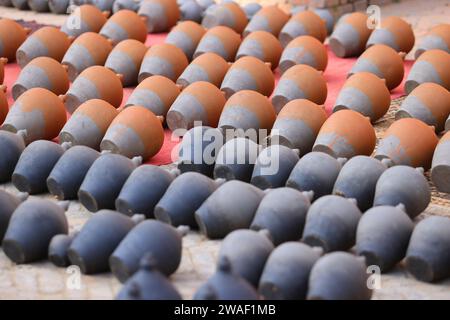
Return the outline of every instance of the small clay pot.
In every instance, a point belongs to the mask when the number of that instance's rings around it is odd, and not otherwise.
[[[70,263],[67,252],[76,234],[66,235],[68,234],[56,234],[51,240],[49,244],[48,251],[48,260],[56,266],[61,267],[69,267]]]
[[[66,114],[63,102],[58,96],[44,88],[32,88],[22,94],[12,106],[2,126],[2,129],[16,133],[20,130],[26,130],[24,139],[27,144],[40,139],[52,139],[57,136],[59,132],[66,122]]]
[[[365,50],[366,44],[373,30],[368,28],[367,23],[368,18],[367,14],[360,12],[355,12],[350,14],[343,16],[336,25],[333,32],[330,37],[329,44],[330,48],[336,56],[342,58],[355,56],[359,56]]]
[[[48,0],[48,3],[49,9],[52,13],[57,14],[66,14],[69,6],[70,4],[70,0]]]
[[[322,43],[323,43],[327,35],[327,31],[325,21],[312,11],[304,11],[296,14],[285,24],[280,33],[279,37],[281,44],[285,47],[294,39],[298,37],[307,35],[315,38]]]
[[[230,28],[223,26],[216,26],[216,27],[209,29],[204,35],[200,41],[194,53],[193,57],[196,58],[205,53],[211,52],[217,54],[227,61],[231,62],[235,60],[235,56],[239,47],[241,43],[241,39],[240,35]]]
[[[116,74],[108,68],[100,66],[92,66],[83,71],[72,84],[65,96],[65,106],[69,113],[73,113],[80,105],[89,100],[94,99],[100,99],[105,101],[117,108],[120,106],[123,96],[123,89],[121,80],[122,76]]]
[[[0,151],[1,149],[3,154],[0,158],[0,183],[2,183],[10,181],[12,174],[21,154],[25,148],[25,144],[24,139],[22,135],[23,131],[17,134],[9,132],[4,130],[0,130]]]
[[[30,9],[36,12],[47,12],[49,11],[49,7],[48,0],[28,0],[28,5]]]
[[[379,178],[376,185],[375,194],[373,204],[375,206],[381,206],[385,205],[394,206],[401,204],[405,207],[405,211],[410,217],[412,219],[424,211],[427,207],[431,200],[431,192],[428,183],[423,174],[423,168],[413,168],[408,166],[398,165],[386,170]]]
[[[300,191],[313,191],[314,200],[332,193],[333,187],[337,178],[345,159],[336,159],[325,153],[319,152],[310,152],[302,157],[298,162],[292,171],[286,183],[287,188],[288,187],[294,188]]]
[[[333,252],[325,255],[318,260],[313,266],[310,273],[307,298],[309,300],[370,300],[372,293],[371,289],[367,286],[367,282],[369,275],[366,271],[367,268],[363,258],[358,258],[350,253],[344,252]]]
[[[99,152],[88,147],[80,145],[72,147],[65,152],[56,163],[46,180],[48,191],[59,200],[69,200],[77,198],[77,193],[89,169],[97,158],[101,155]]]
[[[0,57],[5,57],[12,63],[15,59],[17,50],[27,38],[28,30],[24,29],[21,25],[14,21],[10,19],[2,18],[4,19],[0,19],[0,42],[3,44],[0,48]]]
[[[195,22],[191,21],[185,21],[176,25],[170,32],[166,37],[165,42],[173,45],[177,47],[182,50],[188,59],[191,60],[193,56],[195,50],[198,44],[206,31],[202,26]],[[191,1],[188,3],[195,3],[197,2]]]
[[[28,4],[28,0],[12,0],[12,3],[16,9],[23,10],[28,10],[30,9]]]
[[[222,57],[217,54],[211,52],[207,52],[199,56],[192,61],[186,68],[177,80],[177,84],[183,87],[186,87],[191,84],[197,81],[205,81],[209,82],[213,84],[217,87],[220,87],[224,77],[228,70],[229,64]]]
[[[293,66],[299,64],[308,65],[320,71],[325,71],[328,61],[328,56],[326,47],[318,40],[311,36],[306,35],[304,36],[300,36],[291,41],[284,50],[280,59],[280,68],[282,72],[284,72]]]
[[[99,34],[92,32],[85,32],[74,41],[65,54],[62,60],[62,65],[67,65],[69,78],[72,82],[85,70],[95,65],[102,66],[104,65],[108,56],[112,50],[112,43]]]
[[[0,85],[0,123],[3,123],[9,111],[8,101],[7,99],[6,90],[6,86],[2,85]],[[0,70],[1,68],[1,61],[0,63]]]
[[[379,144],[374,156],[379,159],[388,158],[397,165],[407,165],[415,167],[422,167],[426,169],[430,168],[433,153],[438,141],[434,128],[427,125],[422,121],[412,118],[405,118],[396,121],[386,130],[382,139]]]
[[[140,5],[138,12],[139,16],[145,17],[147,28],[149,33],[155,33],[164,32],[169,30],[176,24],[180,17],[180,11],[178,6],[176,0],[143,0]]]
[[[359,72],[352,75],[347,79],[336,100],[333,108],[333,112],[346,109],[356,111],[367,117],[373,122],[379,119],[385,115],[389,109],[391,101],[390,92],[386,85],[386,81],[377,77],[375,74],[368,72]]]
[[[415,58],[418,59],[421,54],[428,50],[439,49],[450,53],[450,24],[439,24],[431,29],[421,40],[416,50],[415,54]]]
[[[224,93],[211,83],[202,81],[198,81],[190,85],[183,90],[173,103],[167,114],[167,126],[173,131],[180,129],[188,130],[197,125],[196,122],[200,122],[200,124],[213,127],[217,127],[218,122],[226,101]]]
[[[8,60],[7,58],[0,58],[0,85],[3,84],[4,78],[4,74],[5,74],[4,70],[4,66],[7,64]],[[5,89],[1,88],[0,87],[0,91],[4,93],[3,90]],[[1,117],[0,119],[0,123],[2,121]]]
[[[405,256],[411,234],[413,231],[414,225],[409,216],[402,210],[402,206],[397,207],[385,206],[378,206],[371,209],[364,213],[358,225],[356,236],[356,253],[365,257],[367,265],[377,265],[383,273],[393,267],[402,260]]]
[[[408,94],[418,86],[423,83],[430,82],[438,84],[450,91],[450,75],[447,71],[450,67],[450,54],[445,51],[437,49],[433,49],[425,52],[416,60],[409,73],[405,83],[405,92]]]
[[[370,122],[370,119],[353,110],[341,110],[332,114],[325,122],[319,132],[313,147],[313,151],[319,151],[327,153],[335,157],[350,158],[357,155],[365,155],[370,156],[375,148],[376,140],[375,131]]]
[[[250,2],[252,3],[248,3],[242,6],[242,8],[246,14],[247,17],[249,21],[252,19],[255,14],[263,8],[260,3],[254,2]],[[245,34],[245,29],[244,32]],[[247,26],[248,28],[248,25]]]
[[[282,108],[275,121],[269,139],[271,145],[278,144],[294,149],[298,149],[301,157],[311,151],[319,131],[321,127],[326,120],[327,116],[323,106],[320,106],[306,99],[296,99],[289,102]]]
[[[289,15],[276,5],[264,6],[261,10],[259,10],[253,16],[243,32],[243,36],[246,37],[251,33],[257,31],[264,31],[268,32],[277,37],[285,24],[289,21]]]
[[[113,4],[115,0],[88,0],[86,1],[90,2],[99,9],[104,12],[112,12],[112,10]]]
[[[433,282],[450,277],[450,258],[448,254],[450,247],[450,218],[442,216],[429,216],[417,224],[412,234],[407,251],[406,258],[406,268],[414,277],[421,281]]]
[[[28,198],[28,193],[21,193],[17,196],[7,192],[3,190],[0,190],[0,241],[2,241],[6,232],[10,219],[13,213],[20,204]]]
[[[415,118],[420,120],[431,126],[434,126],[437,133],[443,131],[445,127],[445,122],[450,112],[450,92],[441,86],[435,83],[423,83],[414,89],[406,98],[402,103],[400,110],[398,110],[395,116],[397,120],[403,118]]]
[[[158,44],[151,47],[147,52],[142,63],[139,73],[138,79],[139,83],[150,76],[157,75],[165,76],[175,82],[176,80],[188,65],[189,63],[183,51],[174,45],[165,43],[163,44]]]
[[[204,10],[203,9],[197,1],[185,1],[179,5],[180,13],[180,20],[183,21],[187,21],[189,20],[197,23],[201,23],[201,22],[203,15]]]
[[[180,88],[176,86],[173,81],[163,76],[156,75],[147,78],[140,83],[131,94],[125,104],[125,108],[135,105],[141,106],[146,108],[153,112],[156,115],[165,117],[170,107],[180,92]]]
[[[450,168],[450,132],[447,132],[441,139],[434,152],[432,164],[431,179],[436,188],[441,192],[450,193],[450,184],[449,180]]]
[[[99,33],[101,35],[107,38],[107,39],[111,39],[113,44],[117,44],[122,41],[128,39],[133,39],[138,41],[142,43],[145,43],[147,35],[147,28],[146,24],[142,18],[135,12],[130,10],[121,10],[114,14],[103,26]]]
[[[66,68],[57,61],[51,58],[45,57],[38,57],[33,60],[23,68],[12,88],[12,95],[15,100],[26,91],[32,88],[45,88],[57,95],[62,95],[68,91],[70,84]]]
[[[131,10],[135,12],[137,12],[139,9],[142,0],[115,0],[113,6],[113,12],[115,13],[119,11],[124,9]]]
[[[242,8],[237,3],[233,2],[229,2],[225,3],[221,3],[219,4],[211,10],[206,11],[202,21],[202,24],[205,28],[210,29],[217,26],[226,26],[241,34],[244,30],[248,22],[246,15]]]
[[[332,10],[320,8],[313,8],[312,11],[316,14],[323,20],[325,21],[327,31],[327,35],[331,35],[331,32],[332,34],[335,23],[335,17],[331,11]]]
[[[323,74],[319,71],[307,65],[301,64],[300,65],[296,65],[288,69],[279,80],[272,96],[272,103],[277,113],[290,101],[296,99],[306,99],[320,105],[324,104],[327,96],[327,85]]]
[[[246,36],[240,46],[236,55],[236,60],[237,60],[245,56],[251,56],[260,59],[261,61],[270,63],[272,70],[276,69],[281,55],[282,49],[281,45],[276,37],[270,33],[266,31],[255,31]]]
[[[89,32],[94,32],[96,33],[100,31],[102,27],[106,22],[109,14],[103,12],[93,5],[89,4],[84,4],[75,8],[75,9],[66,20],[62,27],[61,26],[61,31],[72,37],[77,37],[84,33]]]
[[[399,17],[395,16],[391,16],[386,18],[381,21],[380,27],[375,29],[371,34],[367,42],[366,46],[367,48],[373,45],[382,44],[386,45],[399,52],[409,53],[414,46],[415,39],[413,30],[410,24],[404,20]]]

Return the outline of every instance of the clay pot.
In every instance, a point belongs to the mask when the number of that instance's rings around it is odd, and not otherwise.
[[[3,190],[0,190],[0,241],[2,241],[6,232],[10,219],[13,213],[20,204],[28,198],[28,193],[21,193],[16,196]]]
[[[380,142],[374,156],[379,159],[388,158],[397,165],[407,165],[415,167],[422,167],[426,169],[430,168],[433,152],[438,142],[434,128],[427,125],[421,121],[413,118],[405,118],[395,121],[385,132],[383,138]]]
[[[248,22],[246,15],[242,8],[237,3],[233,2],[228,2],[219,4],[214,8],[205,12],[205,15],[202,21],[202,24],[205,28],[210,29],[217,26],[226,26],[233,29],[235,31],[240,34],[243,32]]]
[[[28,5],[30,8],[32,10],[36,12],[47,12],[49,11],[49,7],[48,0],[28,0]]]
[[[147,78],[140,83],[131,94],[125,104],[125,108],[135,105],[141,106],[146,108],[153,112],[156,115],[165,117],[170,107],[180,92],[180,88],[177,87],[173,81],[163,76],[156,75]]]
[[[4,78],[4,66],[7,64],[8,60],[7,58],[0,58],[0,85],[3,84]],[[3,88],[0,88],[0,91],[3,91]],[[0,121],[2,120],[0,117]]]
[[[121,79],[121,75],[118,75],[109,69],[101,66],[92,66],[83,71],[72,84],[65,96],[65,106],[69,113],[73,113],[80,105],[89,100],[94,99],[101,99],[117,108],[120,106],[123,96],[123,89]]]
[[[423,168],[413,168],[408,166],[398,165],[388,169],[380,176],[376,185],[375,194],[373,204],[375,206],[381,206],[385,205],[394,206],[401,204],[405,207],[405,211],[409,215],[411,219],[423,212],[427,207],[431,200],[431,192],[428,183],[423,174]]]
[[[208,30],[201,39],[194,53],[193,57],[196,58],[205,53],[211,52],[217,54],[226,60],[230,62],[234,61],[235,56],[238,49],[241,43],[241,39],[240,35],[230,28],[223,26],[217,26]]]
[[[408,94],[418,86],[423,83],[430,82],[438,84],[450,91],[450,73],[446,72],[450,69],[450,54],[442,50],[433,49],[425,52],[416,60],[409,73],[405,83],[405,92]]]
[[[382,206],[372,208],[363,214],[358,225],[356,236],[356,248],[357,254],[365,257],[367,265],[376,265],[384,272],[389,270],[402,260],[405,256],[411,234],[413,231],[414,225],[408,215],[400,207]]]
[[[415,58],[418,59],[421,54],[428,50],[439,49],[450,53],[450,24],[439,24],[431,29],[421,40],[416,50],[415,54]]]
[[[366,270],[367,268],[363,258],[358,258],[351,254],[346,252],[334,252],[323,256],[315,263],[311,270],[309,278],[307,300],[371,300],[372,292],[367,285],[367,281],[369,276]]]
[[[304,244],[297,242],[288,242],[279,246],[273,250],[268,259],[262,273],[258,288],[259,293],[267,300],[304,300],[307,294],[309,274],[316,261],[320,258],[321,252],[320,248],[312,248]]]
[[[236,60],[237,60],[245,56],[251,56],[257,58],[262,61],[270,63],[272,69],[274,70],[278,65],[282,50],[282,48],[278,40],[275,36],[268,32],[264,31],[256,31],[251,33],[246,37],[244,39],[240,46],[236,55]]]
[[[68,200],[77,198],[77,193],[89,169],[95,161],[100,155],[97,151],[88,147],[80,145],[72,147],[65,152],[59,159],[46,179],[47,187],[50,193],[60,200]]]
[[[413,30],[410,24],[404,20],[396,16],[392,16],[382,20],[380,28],[376,28],[371,34],[367,42],[366,47],[378,44],[382,44],[386,45],[399,52],[409,53],[414,46],[415,39]]]
[[[6,86],[0,85],[0,124],[3,123],[9,111],[8,103],[6,93]]]
[[[108,56],[112,50],[112,44],[104,37],[96,33],[90,32],[86,32],[76,39],[65,54],[62,60],[62,65],[67,65],[69,78],[72,82],[85,70],[95,65],[102,66],[104,65]]]
[[[128,39],[134,39],[142,43],[145,43],[147,35],[147,29],[146,24],[142,18],[138,14],[133,11],[129,10],[121,10],[114,14],[103,26],[99,33],[101,35],[107,38],[107,39],[111,39],[113,44],[117,44],[122,41]]]
[[[276,5],[272,5],[270,6],[265,6],[254,15],[246,27],[243,33],[244,37],[248,36],[251,33],[257,31],[265,31],[270,33],[277,37],[285,24],[289,21],[289,15]]]
[[[49,244],[48,251],[48,257],[49,261],[53,263],[55,266],[62,267],[69,267],[70,263],[67,252],[76,234],[69,235],[65,234],[56,234],[51,240]]]
[[[198,1],[185,1],[179,5],[180,13],[180,20],[185,21],[189,20],[192,21],[199,23],[201,22],[203,15],[203,8],[196,2]]]
[[[320,71],[325,71],[328,61],[328,56],[326,47],[318,40],[310,36],[299,36],[290,42],[284,50],[280,59],[280,68],[283,73],[294,65],[301,64],[308,65]]]
[[[311,36],[315,38],[319,41],[323,43],[327,35],[327,31],[325,21],[312,11],[304,11],[298,13],[291,18],[284,26],[281,31],[279,37],[281,44],[285,47],[294,39],[298,37],[307,35]]]
[[[113,6],[113,12],[115,13],[119,11],[124,9],[131,10],[135,12],[137,12],[139,9],[142,0],[115,0]]]
[[[414,277],[421,281],[433,282],[450,277],[450,258],[447,253],[450,251],[450,218],[441,216],[429,216],[417,224],[412,234],[407,251],[406,258],[406,268]]]
[[[112,10],[113,4],[115,0],[87,0],[89,1],[103,12],[112,12]]]
[[[101,151],[106,150],[124,155],[130,158],[137,156],[141,156],[145,161],[158,153],[162,146],[164,141],[164,130],[160,119],[147,109],[140,106],[132,106],[125,109],[117,115],[111,123],[100,145]]]
[[[173,45],[177,47],[182,50],[188,59],[191,60],[195,50],[198,44],[206,31],[202,26],[195,22],[191,21],[185,21],[176,25],[170,32],[166,37],[165,42]],[[188,3],[195,3],[197,2],[191,1]]]
[[[75,8],[75,9],[66,20],[62,27],[61,26],[61,31],[72,37],[77,37],[84,33],[89,32],[99,32],[103,25],[106,23],[109,13],[104,13],[93,5],[89,4],[84,4]]]
[[[332,34],[335,23],[335,18],[331,10],[319,8],[314,8],[311,10],[321,18],[321,19],[325,21],[325,23],[327,31],[327,35],[331,35],[331,32]]]
[[[180,17],[180,13],[179,8],[175,0],[143,0],[138,11],[138,15],[145,17],[146,19],[147,28],[149,33],[153,33],[164,32],[170,30],[176,23]]]
[[[66,68],[57,61],[51,58],[45,57],[40,57],[33,60],[23,68],[12,88],[12,95],[15,100],[26,91],[32,88],[44,88],[58,95],[64,94],[70,88],[69,80]]]
[[[272,103],[277,113],[290,101],[296,99],[306,99],[320,105],[324,104],[327,96],[327,85],[323,74],[310,66],[301,64],[302,65],[296,65],[288,69],[281,77],[276,87],[272,96]]]
[[[439,85],[434,83],[423,83],[414,89],[406,98],[402,103],[400,110],[397,111],[396,115],[396,119],[407,118],[415,118],[420,120],[431,126],[434,126],[437,133],[443,131],[445,127],[445,122],[450,113],[450,93],[446,89]]]
[[[121,155],[115,154],[110,154],[106,153],[96,159],[89,169],[82,183],[78,192],[78,198],[82,205],[91,212],[95,212],[101,209],[113,209],[115,206],[115,201],[119,194],[124,184],[134,169],[141,164],[142,158],[135,158],[131,160]]]
[[[12,106],[2,126],[2,129],[16,133],[20,130],[27,130],[24,139],[27,144],[40,139],[52,139],[57,136],[59,132],[66,122],[66,114],[62,100],[53,93],[43,88],[32,88],[20,96]]]
[[[330,48],[336,56],[343,58],[347,57],[358,56],[364,51],[369,37],[373,30],[368,28],[367,23],[368,17],[365,13],[359,12],[355,12],[342,17],[336,25],[333,32],[330,37],[329,44]]]
[[[59,234],[67,234],[68,230],[68,223],[64,212],[67,208],[68,203],[57,204],[48,200],[34,198],[26,201],[19,205],[12,215],[5,235],[2,242],[2,248],[5,254],[9,259],[18,264],[22,264],[36,261],[47,258],[48,247],[50,242],[54,235]]]
[[[229,64],[220,56],[212,52],[208,52],[201,55],[194,59],[186,68],[177,80],[177,84],[183,87],[186,87],[191,84],[197,81],[205,81],[209,82],[213,84],[217,87],[220,87],[223,79],[229,68]]]
[[[190,85],[183,90],[173,103],[167,114],[167,126],[173,131],[180,129],[184,129],[188,130],[195,126],[199,126],[198,121],[202,125],[217,127],[218,122],[226,101],[224,93],[211,83],[202,81],[198,81]]]
[[[188,61],[182,50],[173,45],[165,43],[166,44],[158,44],[151,47],[146,53],[139,72],[138,81],[141,82],[146,78],[155,75],[159,75],[164,76],[174,81],[180,76],[183,71],[188,65]]]
[[[262,9],[262,7],[259,3],[255,2],[251,2],[253,3],[248,3],[242,6],[242,8],[244,11],[249,21],[251,20],[256,13]],[[244,31],[245,33],[245,30]]]
[[[4,130],[0,130],[0,151],[1,149],[3,154],[0,158],[0,183],[2,183],[10,181],[13,172],[19,158],[25,147],[24,139],[22,135],[23,131],[17,134],[9,132]]]
[[[319,151],[327,153],[335,157],[350,158],[357,155],[365,155],[370,156],[375,148],[376,140],[375,131],[370,122],[370,119],[352,110],[341,110],[332,114],[324,123],[319,132],[313,147],[313,151]]]
[[[344,162],[345,164],[345,159],[336,159],[325,153],[319,152],[310,152],[301,158],[293,169],[286,183],[287,188],[288,187],[294,188],[300,191],[313,191],[314,200],[326,195],[331,194],[336,180]]]
[[[450,193],[450,184],[448,179],[450,170],[450,132],[447,132],[441,139],[434,152],[432,164],[431,179],[437,189],[441,192]]]
[[[66,14],[69,6],[70,4],[70,0],[48,0],[48,5],[51,12],[55,14]]]
[[[116,210],[127,215],[138,214],[144,214],[148,218],[154,218],[154,208],[159,201],[163,196],[169,186],[175,178],[178,173],[176,172],[170,172],[158,166],[148,165],[142,165],[135,169],[128,178],[122,188],[118,197],[115,201]]]
[[[373,122],[379,119],[385,115],[389,109],[391,100],[389,89],[386,86],[386,81],[369,72],[359,72],[354,74],[347,79],[336,100],[333,108],[333,112],[348,109],[358,112],[367,117]]]
[[[12,3],[16,9],[22,10],[26,10],[30,9],[28,4],[28,0],[12,0]]]
[[[0,57],[5,57],[11,62],[15,61],[16,55],[16,51],[22,44],[26,40],[27,36],[29,30],[24,29],[21,25],[14,21],[9,19],[4,18],[0,20],[0,41],[2,45],[0,49]]]

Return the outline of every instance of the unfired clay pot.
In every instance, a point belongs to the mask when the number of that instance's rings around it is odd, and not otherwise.
[[[200,41],[196,49],[193,57],[196,58],[202,54],[208,52],[212,52],[217,54],[224,58],[225,60],[230,62],[235,60],[234,59],[237,51],[241,43],[241,39],[240,35],[230,28],[223,26],[216,26],[216,27],[209,29],[204,35]]]
[[[266,31],[255,31],[246,36],[240,46],[236,55],[236,60],[237,60],[244,56],[252,56],[257,58],[264,62],[268,62],[271,64],[271,68],[274,69],[278,66],[282,50],[281,44],[276,37],[272,34]]]
[[[450,24],[441,24],[434,27],[428,32],[426,36],[422,38],[415,53],[415,57],[416,59],[423,53],[428,50],[439,49],[450,53]]]
[[[436,187],[440,192],[450,193],[450,132],[447,132],[440,140],[434,152],[432,163],[431,179]]]
[[[327,31],[325,21],[312,11],[303,11],[293,16],[286,24],[281,31],[279,37],[281,44],[285,47],[294,39],[300,36],[308,35],[313,37],[320,41],[320,42],[324,42],[327,35]]]
[[[86,32],[99,32],[103,25],[106,23],[109,13],[105,13],[103,12],[93,5],[89,4],[83,4],[75,9],[71,14],[66,20],[64,24],[60,30],[70,36],[77,37]]]
[[[146,22],[149,33],[154,33],[167,31],[176,24],[180,17],[180,11],[178,6],[176,0],[145,0],[141,2],[140,9],[138,10],[138,14],[146,18]]]
[[[392,48],[398,52],[402,52],[409,53],[412,49],[414,45],[415,39],[413,30],[410,24],[404,20],[399,17],[395,16],[391,16],[386,18],[381,21],[381,26],[373,31],[368,40],[366,47],[377,44],[383,44],[388,46]]]
[[[123,40],[130,39],[134,39],[139,41],[145,43],[147,35],[147,28],[143,18],[133,11],[129,10],[120,10],[111,17],[103,26],[99,33],[109,39],[111,39],[114,44],[116,44]]]
[[[16,51],[22,44],[26,39],[28,31],[16,22],[10,19],[2,18],[4,19],[0,19],[0,57],[6,57],[11,62],[15,60]]]
[[[231,28],[241,35],[248,22],[246,15],[244,11],[237,3],[233,2],[223,2],[212,9],[205,12],[205,15],[202,21],[203,26],[208,29],[212,28],[216,26],[226,26]]]
[[[319,41],[313,37],[305,35],[307,36],[300,36],[291,41],[287,46],[282,53],[279,66],[282,72],[284,72],[294,65],[301,64],[305,64],[321,71],[325,71],[328,61],[328,55],[326,47]]]
[[[166,37],[165,42],[176,46],[182,50],[188,58],[190,60],[191,60],[197,46],[206,31],[201,25],[193,21],[185,21],[176,25],[170,32]]]
[[[271,5],[269,6],[265,6],[254,15],[246,27],[244,31],[243,35],[246,36],[251,33],[257,31],[266,31],[273,34],[277,38],[279,34],[284,25],[286,24],[289,19],[289,15],[285,13],[282,9],[275,5]]]

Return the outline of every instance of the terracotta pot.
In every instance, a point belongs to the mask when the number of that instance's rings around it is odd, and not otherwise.
[[[59,139],[60,143],[68,142],[72,145],[83,145],[98,150],[100,149],[100,143],[104,136],[108,127],[112,121],[118,114],[117,109],[107,102],[99,99],[91,99],[80,105],[72,115],[64,126],[59,134]]]
[[[442,50],[436,49],[425,51],[417,60],[416,60],[409,73],[405,83],[405,91],[408,95],[412,90],[421,84],[427,82],[431,82],[439,84],[448,90],[450,90],[450,73],[447,71],[450,70],[450,54]]]
[[[449,178],[450,174],[450,132],[447,132],[440,140],[434,152],[432,163],[431,179],[436,187],[440,192],[450,193],[450,182]]]
[[[101,66],[92,66],[83,71],[76,79],[71,86],[65,96],[65,104],[68,112],[72,113],[83,103],[91,99],[102,99],[111,104],[117,108],[120,106],[123,96],[123,89],[121,81],[121,76],[106,68]]]
[[[7,58],[0,58],[0,85],[3,84],[4,78],[4,66],[7,64],[8,60]],[[3,91],[3,88],[0,88],[0,91]]]
[[[292,67],[285,72],[280,79],[276,87],[272,96],[272,103],[274,106],[277,113],[282,109],[285,104],[294,99],[306,99],[320,105],[324,104],[327,96],[327,85],[323,73],[309,66],[301,64]]]
[[[4,92],[2,88],[0,88],[0,124],[2,124],[5,119],[7,115],[9,110],[7,98],[6,93],[6,86],[5,88],[4,86],[5,90]]]
[[[432,28],[420,42],[415,53],[415,58],[418,59],[421,54],[428,50],[439,49],[450,53],[450,24],[441,24]]]
[[[277,117],[273,126],[270,137],[270,144],[280,144],[293,149],[298,149],[301,156],[305,155],[311,151],[319,131],[321,127],[326,120],[327,116],[323,106],[320,106],[308,100],[302,99],[296,99],[289,102],[282,108]]]
[[[262,5],[256,2],[252,2],[246,4],[242,7],[249,21],[251,20],[256,13],[262,9]],[[245,33],[245,30],[244,31]]]
[[[70,4],[70,0],[48,0],[48,5],[51,12],[57,14],[66,14],[69,6]]]
[[[28,0],[12,0],[12,3],[16,9],[23,10],[28,10],[30,9],[28,4]]]
[[[109,55],[105,63],[105,67],[109,68],[116,73],[123,75],[123,85],[126,87],[135,85],[138,81],[138,75],[143,59],[148,48],[141,42],[133,39],[128,39],[122,41],[116,45]]]
[[[392,16],[382,20],[380,28],[376,28],[371,34],[367,42],[366,47],[378,44],[383,44],[388,46],[399,52],[409,53],[414,46],[415,39],[413,30],[410,24],[404,20],[396,16]]]
[[[203,15],[204,10],[203,9],[197,1],[185,1],[179,5],[180,11],[180,20],[185,21],[194,21],[198,23],[202,23],[201,22]]]
[[[22,131],[16,134],[4,130],[0,130],[0,147],[3,152],[3,155],[0,159],[0,182],[3,183],[10,181],[13,172],[16,165],[21,154],[25,148],[24,140],[22,135],[24,132]]]
[[[132,0],[116,0],[113,5],[113,12],[115,13],[119,11],[124,9],[131,10],[135,12],[137,12],[139,9],[142,0],[136,0],[138,1]]]
[[[48,0],[28,0],[28,5],[30,8],[32,10],[36,12],[47,12],[49,11],[49,7]]]
[[[206,31],[202,26],[195,22],[191,21],[185,21],[176,25],[170,32],[166,37],[165,42],[174,45],[182,50],[188,59],[191,60],[195,50],[198,44]]]
[[[200,81],[192,84],[185,88],[176,99],[170,108],[167,114],[167,123],[169,128],[173,131],[180,129],[184,129],[188,130],[197,125],[195,122],[201,122],[201,125],[216,127],[221,113],[226,101],[224,94],[219,89],[209,82]]]
[[[84,33],[74,41],[65,54],[62,60],[62,65],[67,65],[69,78],[73,82],[77,77],[81,73],[88,68],[96,65],[103,66],[105,63],[108,56],[112,50],[112,46],[111,42],[99,34],[91,32]]]
[[[341,110],[331,115],[325,122],[320,130],[312,150],[319,151],[327,153],[335,157],[350,158],[357,155],[365,155],[370,156],[375,148],[376,140],[375,131],[370,122],[370,119],[352,110]]]
[[[149,110],[140,106],[132,106],[123,110],[111,123],[101,143],[101,150],[108,150],[114,153],[118,153],[126,156],[132,158],[136,156],[140,156],[145,160],[154,156],[161,149],[164,139],[164,131],[162,125],[161,120]]]
[[[15,100],[22,94],[29,89],[39,87],[47,89],[58,95],[64,94],[69,88],[69,80],[66,68],[57,61],[51,58],[45,57],[40,57],[33,60],[23,68],[12,88],[12,95]]]
[[[180,17],[180,12],[176,0],[143,0],[137,13],[141,16],[145,17],[147,26],[148,32],[155,33],[167,31],[176,24]]]
[[[43,88],[32,88],[20,96],[12,106],[2,126],[3,129],[13,132],[21,130],[26,130],[26,134],[24,139],[27,144],[40,139],[52,139],[57,136],[59,132],[66,122],[66,113],[63,102],[60,98],[50,91]]]
[[[327,35],[331,35],[332,34],[335,23],[335,18],[331,10],[327,9],[317,8],[312,9],[312,11],[318,15],[321,19],[325,21],[326,26],[327,30]]]
[[[75,9],[66,20],[62,27],[61,26],[61,31],[65,33],[70,36],[77,37],[84,33],[89,32],[99,32],[103,25],[106,23],[109,13],[104,13],[93,5],[89,4],[83,4]]]
[[[399,109],[395,115],[396,119],[407,118],[415,118],[420,120],[431,126],[435,127],[437,134],[445,129],[445,122],[450,113],[450,92],[438,84],[432,83],[423,83],[414,89],[406,98],[402,103],[400,110]]]
[[[146,24],[143,19],[139,16],[134,11],[126,10],[121,10],[114,14],[103,26],[99,33],[108,39],[112,40],[113,44],[117,44],[123,40],[130,39],[134,39],[143,43],[145,43],[147,35],[147,29]]]
[[[270,63],[273,70],[277,67],[279,62],[282,50],[281,45],[276,37],[270,33],[265,31],[256,31],[249,34],[243,41],[240,46],[236,55],[236,61],[242,57],[247,56],[252,56],[257,58],[264,62]]]
[[[253,16],[243,32],[244,37],[255,31],[265,31],[271,33],[277,38],[283,26],[289,21],[289,15],[276,5],[264,6],[261,10],[260,10]]]
[[[165,117],[170,107],[180,92],[180,88],[171,80],[163,76],[156,75],[147,78],[141,82],[131,94],[125,104],[125,108],[130,106],[137,105],[142,106],[150,110],[156,115]]]
[[[369,37],[373,30],[367,27],[368,16],[364,13],[360,12],[355,12],[342,17],[336,25],[334,30],[330,37],[329,44],[330,48],[336,56],[343,58],[346,57],[357,56],[361,54],[365,49],[366,44]]]
[[[206,11],[203,19],[202,24],[205,28],[210,29],[217,26],[226,26],[241,34],[246,26],[248,22],[246,15],[242,8],[237,3],[233,2],[228,2],[219,4],[211,10]]]
[[[139,73],[138,80],[140,82],[149,77],[155,75],[161,75],[175,81],[189,64],[188,60],[182,50],[173,45],[165,43],[166,44],[158,44],[151,47],[147,52],[142,63]]]
[[[205,53],[210,52],[215,53],[219,55],[227,61],[232,62],[241,43],[241,39],[240,35],[230,28],[223,26],[218,26],[208,30],[204,35],[200,41],[194,53],[193,57],[196,58]]]
[[[194,59],[183,72],[177,80],[177,84],[183,87],[186,87],[191,84],[197,81],[206,81],[211,83],[218,87],[220,86],[222,82],[225,75],[229,68],[229,64],[220,56],[212,52],[208,52],[201,55]]]
[[[5,19],[0,19],[0,43],[2,44],[0,48],[0,57],[6,57],[12,63],[15,59],[16,51],[22,44],[27,38],[28,30],[24,29],[21,25],[12,20],[4,18]]]
[[[389,109],[391,100],[390,93],[387,87],[384,79],[380,79],[374,74],[367,72],[358,72],[347,79],[337,98],[333,108],[333,112],[345,109],[349,109],[360,113],[365,116],[370,117],[371,121],[374,122],[384,116]]]
[[[426,169],[430,167],[434,149],[438,143],[438,139],[434,131],[434,127],[431,127],[419,120],[411,118],[405,118],[397,121],[392,124],[385,133],[383,138],[380,142],[374,157],[380,159],[387,158],[391,160],[397,165],[407,165],[415,167],[422,167]]]
[[[279,37],[281,44],[285,47],[294,39],[300,36],[308,35],[314,37],[319,41],[323,43],[327,35],[327,31],[325,21],[312,11],[305,11],[297,14],[292,17],[284,26],[280,33]]]
[[[280,60],[280,70],[284,72],[294,65],[301,64],[308,65],[320,71],[325,71],[328,61],[328,55],[326,47],[318,40],[310,36],[299,36],[289,43],[282,53]]]

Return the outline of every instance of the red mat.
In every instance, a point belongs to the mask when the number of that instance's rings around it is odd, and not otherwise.
[[[328,65],[324,75],[327,82],[328,90],[328,94],[326,102],[326,110],[330,112],[339,92],[345,81],[348,73],[357,58],[342,59],[337,57],[328,49]],[[175,152],[174,148],[178,144],[179,140],[171,137],[171,132],[165,129],[165,139],[163,147],[157,155],[148,161],[148,163],[158,165],[168,164],[173,162],[171,154]],[[16,63],[11,63],[5,66],[5,78],[4,83],[8,88],[8,100],[10,107],[13,102],[10,90],[19,75],[20,69]],[[146,45],[149,46],[163,42],[167,34],[152,34],[147,37]],[[404,95],[404,80],[401,85],[391,92],[392,100]],[[405,61],[405,78],[409,71],[414,61]],[[127,100],[133,89],[134,88],[125,88],[123,103]],[[277,84],[280,75],[277,69],[275,75]]]

